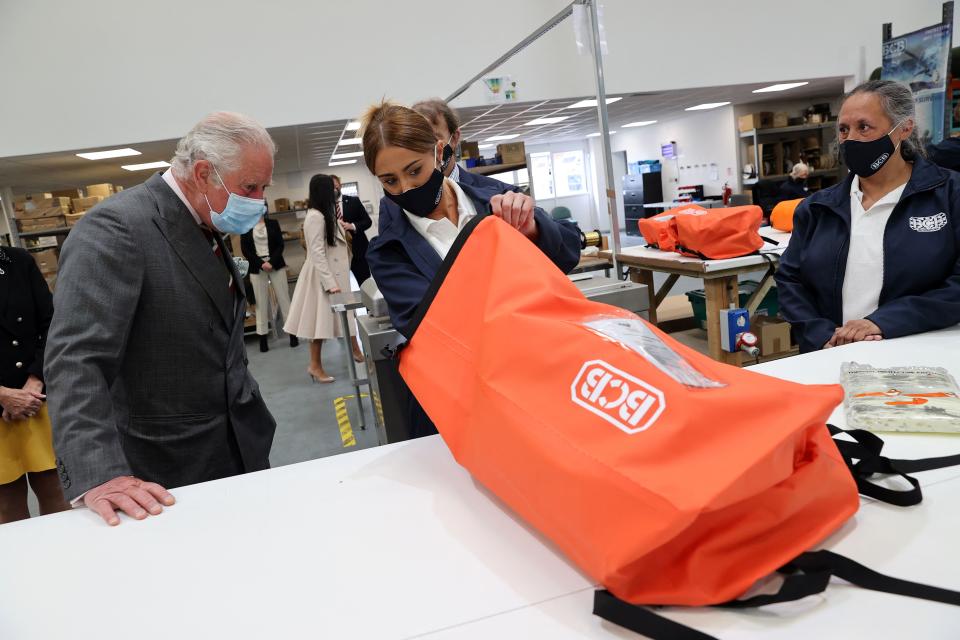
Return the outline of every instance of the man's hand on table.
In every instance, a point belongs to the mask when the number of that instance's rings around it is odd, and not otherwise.
[[[164,506],[172,506],[175,502],[174,497],[161,486],[155,483],[146,482],[131,476],[121,476],[88,490],[82,499],[86,506],[100,515],[107,524],[115,526],[121,523],[116,511],[121,511],[129,516],[139,520],[146,518],[148,514],[157,515],[161,513]]]
[[[824,346],[824,348],[829,348],[853,343],[861,341],[875,341],[883,339],[882,332],[878,326],[870,320],[864,319],[850,320],[842,326],[836,329],[834,334],[831,338]]]

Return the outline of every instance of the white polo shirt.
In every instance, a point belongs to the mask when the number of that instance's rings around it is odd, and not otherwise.
[[[446,217],[436,220],[417,216],[406,211],[404,213],[417,232],[427,240],[430,245],[434,248],[442,259],[446,256],[460,232],[470,219],[478,215],[471,199],[465,194],[457,183],[449,178],[445,178],[445,182],[451,183],[457,198],[458,216],[458,222],[456,226]]]
[[[854,176],[850,190],[851,228],[847,261],[842,290],[843,322],[865,318],[878,309],[883,280],[884,254],[883,245],[886,225],[905,188],[906,183],[891,191],[877,201],[866,211],[863,207],[859,176]]]

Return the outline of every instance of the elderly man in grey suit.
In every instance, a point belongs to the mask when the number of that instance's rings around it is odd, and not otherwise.
[[[243,336],[245,310],[244,287],[220,233],[244,233],[262,214],[264,189],[271,183],[275,145],[265,129],[246,116],[222,112],[208,115],[179,142],[171,169],[114,196],[92,209],[72,230],[61,254],[53,320],[48,337],[45,371],[59,473],[68,499],[93,509],[110,525],[119,524],[118,510],[140,520],[174,503],[170,488],[268,468],[275,423],[247,366]]]

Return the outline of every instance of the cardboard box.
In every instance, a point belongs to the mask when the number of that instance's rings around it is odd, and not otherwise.
[[[87,213],[85,211],[77,213],[71,214],[65,214],[66,227],[71,228]]]
[[[79,189],[68,189],[66,190],[61,190],[53,191],[52,194],[53,197],[64,197],[70,199],[83,197]]]
[[[821,124],[827,122],[827,115],[820,113],[815,113],[807,116],[807,124]]]
[[[55,217],[49,217],[33,219],[18,219],[17,224],[21,233],[25,233],[39,231],[43,231],[65,227],[66,223],[64,215],[62,214]]]
[[[90,196],[83,198],[73,198],[72,201],[73,213],[79,213],[84,212],[103,201],[106,198],[102,196]]]
[[[462,159],[475,158],[480,158],[479,146],[479,142],[461,142],[460,146]]]
[[[29,200],[33,200],[35,201],[47,199],[53,197],[53,194],[48,192],[41,192],[37,193],[27,194],[26,198]]]
[[[774,112],[772,122],[772,127],[776,128],[785,127],[789,126],[789,114],[786,112]]]
[[[774,116],[773,112],[760,112],[749,114],[742,116],[738,119],[739,131],[749,131],[755,129],[769,128],[773,126],[773,120]]]
[[[42,274],[46,275],[58,272],[58,251],[55,249],[45,249],[45,250],[33,252],[32,254]]]
[[[761,355],[765,357],[786,352],[791,349],[791,339],[790,324],[780,318],[771,318],[767,316],[755,316],[751,324],[751,330],[758,337]]]
[[[87,197],[94,196],[102,196],[106,198],[114,194],[115,190],[114,185],[107,183],[100,183],[102,184],[89,185],[84,188]]]
[[[497,155],[500,155],[502,164],[514,164],[526,162],[525,145],[523,142],[516,142],[512,143],[497,144]]]
[[[42,200],[28,200],[23,203],[23,208],[19,210],[15,209],[15,218],[24,220],[46,218],[61,216],[70,211],[70,204],[68,199],[64,198],[50,198]]]
[[[290,201],[288,198],[279,198],[274,200],[275,211],[280,212],[289,211],[291,210]]]

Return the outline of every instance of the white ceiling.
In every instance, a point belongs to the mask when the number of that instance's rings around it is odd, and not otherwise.
[[[176,139],[126,144],[143,153],[136,157],[94,161],[78,158],[74,153],[93,149],[0,159],[0,187],[11,186],[16,194],[35,191],[65,189],[103,182],[109,182],[126,187],[143,182],[153,171],[131,172],[121,169],[121,165],[171,159],[176,145]],[[596,108],[566,109],[579,99],[566,99],[459,108],[464,140],[484,140],[494,135],[521,134],[516,140],[530,145],[584,137],[599,130]],[[666,121],[687,116],[686,107],[707,102],[730,102],[735,105],[842,95],[844,82],[840,77],[812,80],[805,86],[784,92],[753,94],[752,90],[764,85],[758,84],[700,88],[650,93],[620,95],[622,99],[607,106],[611,128],[615,130],[629,122],[648,120]],[[331,154],[361,150],[359,145],[336,147],[341,137],[352,138],[357,132],[344,131],[349,119],[272,128],[270,132],[279,147],[274,173],[327,169]],[[538,126],[524,126],[537,117],[571,116],[560,123]]]

